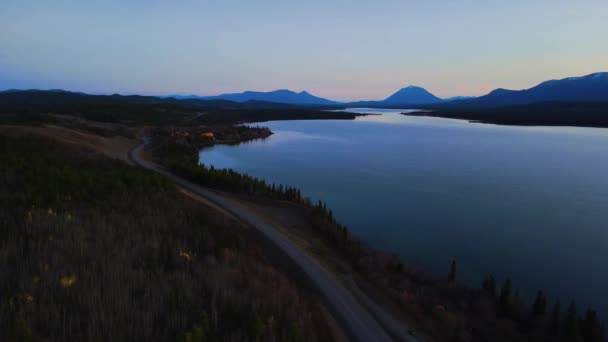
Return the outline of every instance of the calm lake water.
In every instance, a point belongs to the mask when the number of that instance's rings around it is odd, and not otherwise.
[[[397,253],[409,263],[436,274],[447,275],[451,258],[457,259],[459,280],[478,287],[484,274],[493,274],[501,280],[508,275],[525,296],[533,296],[538,289],[546,289],[553,300],[558,295],[564,305],[573,298],[579,306],[591,306],[608,316],[608,239],[608,130],[591,128],[495,126],[448,119],[411,117],[399,114],[402,110],[353,109],[354,112],[383,113],[354,120],[277,121],[262,123],[276,133],[269,138],[235,146],[217,146],[201,151],[201,163],[221,168],[230,168],[274,182],[296,186],[308,197],[325,200],[341,222],[373,247]]]

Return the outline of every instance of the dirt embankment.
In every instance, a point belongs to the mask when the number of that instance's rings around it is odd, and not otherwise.
[[[127,138],[120,136],[108,137],[104,137],[90,133],[58,126],[48,125],[44,126],[0,126],[0,133],[4,135],[17,136],[34,135],[44,137],[80,147],[84,151],[92,153],[97,153],[114,159],[118,159],[130,164],[133,164],[128,157],[128,151],[138,144],[137,140]]]

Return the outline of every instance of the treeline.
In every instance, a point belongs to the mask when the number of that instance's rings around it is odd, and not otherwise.
[[[179,194],[170,182],[152,173],[100,157],[87,151],[41,138],[25,137],[19,138],[0,136],[0,289],[0,340],[5,341],[232,341],[332,341],[318,299],[301,290],[269,264],[267,258],[247,229],[217,213]]]
[[[327,206],[325,202],[319,201],[316,205],[312,206],[310,217],[310,221],[313,228],[317,230],[326,241],[336,250],[345,256],[349,260],[353,260],[359,257],[362,252],[361,242],[348,231],[347,227],[339,223],[335,218],[332,211]]]
[[[198,109],[182,104],[177,100],[143,96],[127,96],[113,95],[107,96],[57,91],[34,91],[22,91],[0,92],[0,115],[7,114],[28,117],[39,115],[44,115],[49,113],[69,115],[99,122],[105,122],[135,124],[155,124],[162,125],[185,121],[195,116]]]
[[[519,290],[514,288],[508,277],[499,289],[494,276],[485,276],[482,282],[482,290],[493,300],[499,315],[503,317],[507,317],[519,322],[523,330],[529,330],[545,341],[601,342],[606,341],[605,329],[604,324],[600,322],[597,312],[591,309],[586,310],[584,315],[578,316],[575,301],[570,302],[564,314],[559,300],[555,302],[551,308],[543,291],[538,291],[531,306],[524,304],[519,296]]]
[[[271,120],[342,119],[354,119],[358,114],[326,111],[321,107],[310,107],[259,101],[249,101],[244,103],[215,99],[180,99],[163,97],[128,95],[93,95],[63,91],[50,91],[29,90],[0,92],[0,122],[4,114],[24,116],[38,115],[50,113],[67,115],[85,118],[92,121],[132,124],[159,125],[192,124],[230,124],[248,122],[258,122]]]
[[[218,141],[225,143],[241,143],[256,139],[269,137],[273,133],[266,127],[238,125],[239,126],[213,125],[215,126],[191,127],[186,126],[170,127],[158,127],[152,131],[152,137],[151,142],[147,149],[152,153],[159,163],[167,165],[184,162],[191,164],[198,164],[198,153],[201,148],[211,146]],[[209,133],[213,134],[211,136],[207,135]]]
[[[231,169],[216,169],[212,166],[199,165],[192,163],[181,161],[183,162],[174,162],[166,165],[172,172],[181,177],[203,186],[236,193],[256,196],[260,196],[271,199],[291,201],[304,204],[310,207],[310,200],[302,197],[300,190],[293,187],[268,183],[261,179],[237,172]]]
[[[494,124],[511,125],[529,125],[562,126],[603,127],[608,127],[608,118],[605,114],[608,110],[608,102],[578,102],[558,101],[551,102],[536,103],[525,105],[485,108],[461,106],[446,104],[431,106],[432,111],[409,113],[405,115],[429,116],[460,119]]]
[[[294,187],[268,183],[262,179],[228,169],[217,169],[212,166],[208,167],[203,165],[173,158],[171,162],[165,164],[171,172],[194,183],[211,188],[235,193],[277,200],[289,201],[300,204],[310,209],[310,220],[314,228],[335,248],[349,258],[356,258],[361,252],[361,242],[349,232],[347,228],[338,222],[331,211],[324,202],[320,201],[313,205],[310,199],[302,196],[301,190]]]
[[[361,114],[333,111],[316,108],[311,108],[291,106],[282,106],[279,108],[265,108],[267,107],[253,108],[225,109],[211,111],[198,117],[195,121],[199,123],[210,124],[218,124],[216,123],[231,124],[261,122],[275,120],[320,120],[324,119],[343,120],[351,120],[363,115]]]

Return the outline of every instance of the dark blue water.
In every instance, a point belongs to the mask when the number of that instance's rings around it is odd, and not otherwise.
[[[334,211],[339,220],[372,246],[399,254],[408,262],[436,274],[447,274],[451,258],[457,259],[460,280],[478,287],[484,274],[493,274],[501,279],[508,275],[525,296],[533,296],[537,289],[545,289],[554,299],[557,295],[563,303],[575,298],[579,306],[591,306],[608,315],[608,162],[608,129],[557,127],[516,127],[479,124],[449,119],[408,117],[389,109],[381,116],[370,116],[351,121],[281,121],[262,123],[276,133],[270,138],[236,146],[217,146],[201,151],[201,162],[219,167],[227,167],[274,182],[296,186],[313,199],[323,199]]]

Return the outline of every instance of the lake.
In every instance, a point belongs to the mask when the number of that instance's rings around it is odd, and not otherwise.
[[[383,114],[348,120],[281,121],[260,123],[275,132],[270,138],[233,146],[218,145],[201,151],[200,162],[219,168],[230,168],[277,183],[287,184],[300,188],[305,196],[326,201],[340,221],[354,233],[373,247],[399,254],[408,263],[439,275],[447,275],[452,258],[457,260],[459,280],[473,286],[480,286],[483,275],[493,273],[501,283],[507,275],[526,297],[533,297],[538,289],[545,289],[552,300],[559,296],[563,307],[572,299],[576,299],[580,313],[585,305],[594,307],[606,317],[608,313],[608,183],[608,130],[591,128],[499,126],[447,119],[404,116],[401,110],[351,109],[350,111]]]

